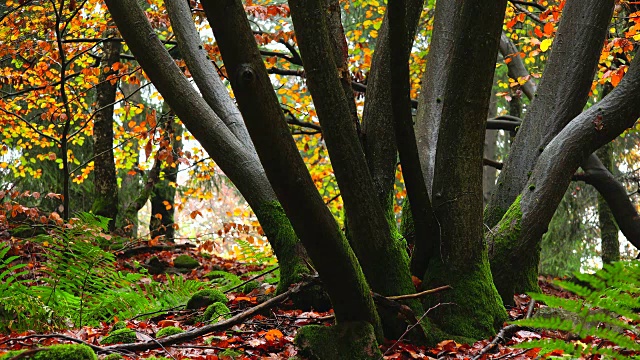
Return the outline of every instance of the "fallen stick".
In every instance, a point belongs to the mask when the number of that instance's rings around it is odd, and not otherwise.
[[[217,323],[204,326],[178,334],[165,337],[156,340],[137,343],[124,344],[120,344],[103,347],[97,351],[102,352],[141,351],[149,350],[180,343],[188,341],[198,337],[206,335],[213,332],[225,330],[244,321],[260,311],[270,308],[285,300],[291,295],[297,293],[307,286],[311,285],[314,281],[309,281],[296,285],[285,292],[228,319]]]

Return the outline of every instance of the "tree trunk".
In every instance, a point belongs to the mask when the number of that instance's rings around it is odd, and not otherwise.
[[[613,214],[606,201],[603,196],[599,194],[598,197],[598,211],[600,228],[601,246],[602,255],[601,256],[603,264],[607,264],[620,260],[620,255],[618,235],[618,228],[615,222]],[[607,170],[611,172],[613,169],[613,151],[612,144],[609,143],[597,151],[598,156]]]
[[[526,185],[537,159],[551,139],[563,129],[565,125],[581,112],[587,100],[591,84],[605,39],[613,8],[614,0],[568,0],[564,8],[552,50],[535,98],[512,145],[511,150],[498,179],[498,190],[494,193],[485,212],[485,223],[492,228],[498,222]],[[522,288],[525,291],[536,289]]]
[[[143,171],[138,169],[139,163],[139,155],[137,151],[139,148],[139,141],[135,136],[129,140],[131,147],[121,147],[125,159],[133,159],[130,167],[120,169],[118,176],[122,179],[118,194],[119,198],[119,207],[118,216],[116,220],[116,226],[119,232],[125,236],[134,238],[138,236],[138,210],[135,201],[144,186],[143,181]],[[123,95],[128,98],[133,106],[143,103],[139,85],[124,82],[120,84]],[[122,118],[122,126],[126,132],[131,132],[132,128],[128,124],[130,120],[139,125],[145,119],[148,109],[145,109],[142,113],[128,117]]]
[[[303,4],[297,0],[290,2],[293,23],[296,28],[296,35],[307,78],[307,83],[314,102],[334,171],[345,206],[351,244],[372,289],[381,295],[404,294],[414,293],[415,289],[409,271],[409,259],[403,242],[393,236],[396,231],[396,225],[388,222],[377,195],[352,118],[350,103],[343,90],[338,68],[332,55],[333,50],[329,32],[324,23],[316,14],[323,12],[321,1],[308,1]],[[406,324],[397,321],[397,314],[387,314],[381,313],[386,336],[392,338],[401,335],[406,329]],[[418,301],[411,301],[407,303],[416,312],[423,310]]]
[[[424,124],[437,124],[437,150],[434,161],[432,193],[433,205],[441,229],[440,256],[432,258],[424,282],[427,287],[449,284],[454,290],[428,299],[427,306],[445,302],[454,302],[455,306],[442,306],[432,312],[433,318],[445,331],[455,335],[477,338],[491,336],[500,328],[507,315],[493,284],[483,237],[484,228],[482,222],[482,190],[483,148],[486,118],[488,111],[499,39],[507,1],[460,1],[447,2],[436,8],[433,39],[426,74],[438,75],[436,79],[426,78],[423,98],[428,109],[421,114],[428,117],[418,119]],[[434,151],[433,139],[422,133],[428,151]],[[440,45],[436,44],[436,39],[447,39]],[[446,54],[433,53],[446,50]]]
[[[537,256],[539,252],[540,241],[575,171],[593,151],[611,141],[634,124],[640,115],[640,57],[636,57],[621,83],[605,98],[575,118],[545,147],[534,168],[527,186],[512,205],[499,223],[487,234],[495,284],[505,302],[511,301],[514,293],[526,286],[533,286],[537,273]]]
[[[169,149],[171,153],[163,162],[167,165],[163,167],[164,176],[154,185],[151,198],[151,213],[149,227],[151,239],[161,236],[167,241],[173,242],[175,237],[174,220],[176,186],[179,166],[177,160],[182,150],[182,137],[183,129],[182,124],[176,121],[170,110],[164,121],[165,135],[163,141],[169,142]]]
[[[640,216],[637,212],[634,204],[630,201],[625,188],[611,173],[602,163],[596,155],[592,153],[581,166],[584,171],[582,174],[578,173],[572,177],[576,180],[583,181],[592,186],[596,189],[606,202],[614,217],[617,225],[630,243],[640,250]]]
[[[486,206],[496,186],[497,169],[490,166],[483,166],[483,208]],[[497,143],[498,135],[497,131],[487,131],[485,134],[483,157],[486,159],[495,160],[497,153]],[[497,98],[494,92],[492,92],[488,115],[488,118],[494,118],[497,114]]]
[[[94,190],[95,196],[92,208],[94,214],[110,218],[109,225],[109,230],[114,231],[118,210],[118,190],[113,148],[114,131],[113,126],[113,110],[116,97],[117,80],[112,80],[108,77],[117,72],[111,69],[112,65],[120,60],[121,43],[117,41],[104,41],[103,46],[103,53],[100,68],[110,68],[105,72],[101,72],[100,81],[96,89],[96,114],[94,118],[94,180]],[[105,31],[104,38],[115,36],[115,31]]]

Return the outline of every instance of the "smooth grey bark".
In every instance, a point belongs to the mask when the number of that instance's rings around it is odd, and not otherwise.
[[[574,176],[575,180],[583,181],[588,184],[594,186],[611,210],[617,224],[625,236],[636,248],[640,249],[640,216],[637,212],[633,203],[630,201],[625,188],[611,173],[595,154],[591,154],[581,166],[583,173],[579,173]]]
[[[452,59],[455,42],[455,33],[450,30],[450,22],[460,16],[460,9],[457,1],[442,1],[436,6],[433,30],[434,35],[430,44],[430,50],[427,56],[427,65],[421,81],[423,87],[418,98],[419,104],[416,119],[416,137],[421,159],[422,171],[429,194],[433,200],[432,188],[439,128],[442,109],[444,92],[446,88],[447,74],[447,68]]]
[[[178,43],[178,47],[193,78],[204,99],[242,144],[248,149],[255,152],[241,114],[231,97],[226,87],[222,82],[216,69],[205,51],[194,23],[188,3],[183,0],[166,0],[165,3],[172,27]]]
[[[96,104],[97,112],[94,118],[93,136],[94,140],[93,148],[94,156],[94,190],[95,196],[91,210],[94,214],[110,218],[108,227],[110,231],[114,231],[118,212],[118,190],[113,147],[114,132],[113,127],[113,110],[116,99],[117,81],[113,84],[109,76],[117,72],[110,69],[120,58],[121,42],[108,41],[103,43],[103,53],[100,68],[110,67],[109,71],[100,73],[100,82],[96,88]],[[114,36],[116,31],[105,31],[105,37]]]
[[[427,299],[429,305],[439,302],[454,301],[458,306],[444,310],[436,310],[432,318],[446,331],[460,336],[481,337],[494,333],[506,318],[506,312],[493,285],[483,236],[484,228],[482,221],[482,185],[483,151],[486,117],[489,106],[498,46],[507,1],[483,1],[459,0],[447,2],[440,12],[436,9],[431,57],[427,60],[426,73],[439,76],[426,79],[423,99],[428,109],[426,115],[434,118],[419,119],[430,125],[437,124],[438,134],[433,173],[432,195],[433,207],[440,226],[441,234],[439,247],[440,253],[432,259],[423,282],[429,287],[438,284],[450,284],[454,289],[436,299]],[[446,56],[432,53],[438,50],[436,40],[442,37],[451,43]],[[431,144],[426,148],[430,151],[435,151]],[[434,68],[443,73],[434,72]],[[427,143],[433,140],[426,138]]]
[[[548,144],[538,159],[526,187],[499,223],[488,233],[492,260],[492,268],[496,286],[504,299],[509,299],[521,285],[522,278],[513,274],[528,274],[532,278],[536,276],[535,269],[526,268],[532,266],[522,259],[532,258],[532,254],[537,254],[541,239],[574,173],[587,157],[600,147],[611,141],[628,128],[634,125],[640,115],[640,57],[636,57],[621,83],[605,98],[569,122]]]
[[[535,98],[512,145],[510,153],[498,180],[498,188],[492,197],[485,213],[485,223],[491,227],[497,223],[525,186],[538,157],[548,143],[570,121],[581,112],[587,100],[591,84],[606,35],[614,4],[614,0],[567,0],[553,46]]]
[[[291,223],[304,244],[318,272],[331,299],[338,322],[365,321],[373,325],[378,339],[382,338],[380,321],[374,306],[370,291],[359,264],[339,227],[316,189],[291,135],[253,36],[241,2],[236,0],[215,1],[203,1],[203,6],[216,37],[239,107],[268,177]],[[305,69],[309,73],[316,69],[312,64],[305,63]],[[337,85],[332,89],[345,96],[336,78]],[[347,105],[343,103],[347,115],[344,119],[351,126]],[[319,2],[313,2],[314,7],[319,7]],[[326,36],[323,45],[328,48]],[[298,40],[305,36],[298,34]],[[356,138],[355,146],[360,146]],[[292,1],[292,10],[296,7]]]
[[[288,287],[284,280],[299,281],[295,278],[308,271],[303,259],[304,251],[292,230],[289,221],[284,217],[273,189],[255,152],[240,141],[192,86],[175,63],[157,36],[144,13],[135,0],[114,1],[110,0],[106,3],[123,37],[142,68],[173,110],[183,123],[236,186],[255,212],[259,220],[264,222],[263,227],[276,255],[280,259],[281,273],[285,274],[277,290],[282,291]]]

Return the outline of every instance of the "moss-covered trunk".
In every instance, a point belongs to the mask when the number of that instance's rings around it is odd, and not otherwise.
[[[491,336],[500,328],[507,315],[493,283],[483,238],[484,228],[482,221],[482,186],[483,150],[486,116],[489,107],[495,64],[506,1],[469,1],[461,0],[452,5],[435,8],[434,38],[445,37],[453,43],[444,63],[435,62],[432,66],[442,66],[444,72],[438,90],[432,90],[429,94],[441,94],[435,99],[427,99],[433,110],[424,112],[435,119],[418,119],[438,124],[437,149],[434,161],[432,193],[433,208],[440,225],[441,233],[438,256],[432,257],[422,286],[430,287],[447,284],[454,288],[426,301],[427,308],[444,303],[430,312],[436,324],[452,335],[471,338],[479,338]]]
[[[585,111],[570,122],[548,145],[537,160],[527,186],[499,223],[489,234],[498,234],[500,237],[489,235],[488,242],[493,244],[491,255],[495,284],[503,298],[511,297],[523,281],[521,277],[512,274],[527,274],[537,270],[537,259],[532,256],[538,253],[541,239],[571,179],[580,165],[596,150],[612,140],[635,123],[640,115],[640,58],[636,57],[624,78],[616,88],[596,105]],[[598,125],[594,127],[593,118],[602,120]],[[532,261],[519,261],[532,257]]]

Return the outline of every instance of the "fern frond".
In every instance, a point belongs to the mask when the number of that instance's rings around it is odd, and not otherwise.
[[[605,265],[603,269],[593,274],[576,274],[576,278],[580,283],[569,281],[557,281],[557,285],[580,296],[579,300],[559,298],[542,294],[531,294],[532,298],[544,302],[551,310],[547,315],[516,321],[515,323],[524,326],[577,333],[582,338],[593,336],[615,345],[614,347],[601,347],[579,343],[570,343],[559,340],[539,340],[518,344],[516,348],[542,348],[541,353],[546,354],[558,349],[570,357],[598,354],[611,358],[622,359],[629,357],[622,354],[626,351],[640,352],[640,345],[636,340],[636,326],[630,325],[628,321],[638,321],[640,317],[638,310],[640,306],[640,261],[632,261]]]

